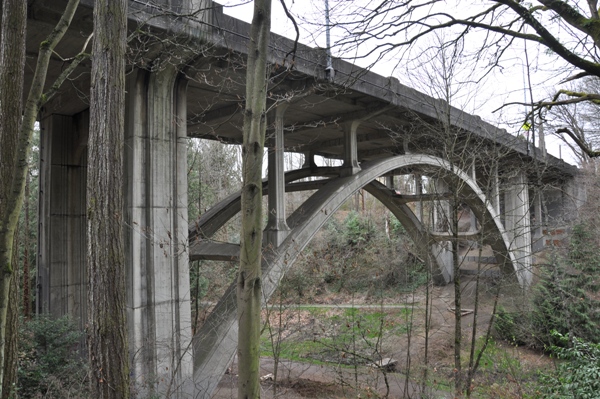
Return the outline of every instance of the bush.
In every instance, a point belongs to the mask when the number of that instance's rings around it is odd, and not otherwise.
[[[556,346],[551,347],[551,351],[559,360],[555,372],[550,374],[541,374],[539,398],[562,399],[571,398],[575,399],[598,398],[600,394],[600,344],[590,343],[575,337],[570,338],[557,332],[553,332],[554,339],[562,345],[560,347]]]
[[[342,223],[333,218],[327,223],[326,228],[329,233],[333,245],[343,247],[349,245],[353,247],[362,246],[370,241],[376,234],[377,229],[369,218],[351,210]]]
[[[42,398],[87,397],[87,373],[88,369],[85,356],[78,349],[82,340],[82,333],[71,319],[66,316],[58,319],[53,319],[48,316],[39,316],[32,320],[22,322],[20,326],[19,349],[18,392],[20,397],[29,398]]]
[[[522,312],[509,312],[502,306],[499,304],[494,323],[494,328],[497,334],[500,338],[510,342],[513,344],[534,347],[539,346],[534,333],[532,333],[531,318],[531,314],[527,314]]]
[[[600,248],[594,239],[591,228],[585,224],[579,224],[573,228],[567,253],[561,256],[556,255],[550,263],[542,267],[540,281],[532,291],[531,310],[510,313],[502,308],[498,313],[495,329],[501,338],[509,340],[517,344],[522,344],[543,349],[562,345],[563,341],[557,339],[555,332],[564,335],[572,335],[593,343],[600,343],[598,332],[600,325],[600,302],[597,298],[600,286],[598,277],[600,270]]]

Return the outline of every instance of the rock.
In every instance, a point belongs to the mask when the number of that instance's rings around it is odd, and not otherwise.
[[[397,371],[398,361],[392,358],[385,358],[369,365],[372,367],[377,368],[383,371],[388,372],[393,372]]]

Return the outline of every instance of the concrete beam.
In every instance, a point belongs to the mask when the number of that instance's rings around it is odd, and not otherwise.
[[[200,218],[189,226],[189,238],[190,242],[199,238],[209,238],[240,211],[240,198],[241,193],[239,191],[229,196],[200,216]],[[285,181],[290,182],[310,176],[339,176],[339,167],[320,167],[316,169],[301,169],[288,172],[285,175]],[[268,193],[268,189],[267,180],[263,180],[263,194]]]
[[[226,261],[239,261],[240,251],[240,245],[238,244],[217,242],[206,240],[197,240],[189,244],[189,261],[203,260]]]
[[[316,151],[321,150],[325,148],[343,147],[346,143],[345,136],[340,138],[331,139],[316,141],[311,143],[304,146],[294,147],[295,150],[300,151],[304,151],[311,150]],[[380,140],[391,140],[390,131],[382,130],[376,133],[361,134],[357,134],[356,139],[357,143]]]

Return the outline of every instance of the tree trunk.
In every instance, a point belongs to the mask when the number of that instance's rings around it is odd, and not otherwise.
[[[90,108],[90,129],[89,133],[87,195],[88,226],[87,230],[89,294],[88,301],[88,344],[91,373],[91,388],[96,398],[129,398],[129,356],[127,343],[123,221],[123,158],[125,91],[125,65],[127,0],[96,0],[94,10],[94,35],[92,53],[92,66]]]
[[[16,180],[19,138],[19,134],[21,127],[22,103],[22,92],[24,77],[26,10],[26,2],[19,0],[3,0],[0,39],[0,116],[0,397],[2,394],[3,388],[7,325],[7,313],[9,305],[10,284],[13,277],[13,241],[23,195],[22,188],[16,185]]]
[[[459,249],[458,244],[458,198],[454,192],[451,208],[451,220],[452,226],[451,230],[453,238],[451,243],[452,247],[454,290],[454,312],[455,320],[454,343],[454,359],[455,393],[459,398],[462,394],[462,384],[463,380],[462,375],[461,359],[462,339],[461,282],[460,277],[460,263],[458,253]]]
[[[29,262],[29,227],[30,221],[29,214],[30,204],[29,206],[30,188],[30,182],[29,173],[27,173],[25,189],[24,205],[25,209],[24,229],[23,252],[23,316],[25,320],[29,320],[31,308],[30,289]]]
[[[4,372],[2,384],[4,388],[1,397],[3,399],[13,398],[16,397],[18,362],[18,339],[19,317],[19,294],[18,285],[19,283],[17,270],[11,279],[9,291],[9,304],[6,321],[6,336],[4,366]],[[12,265],[18,265],[18,250],[13,250]],[[15,249],[19,247],[18,232],[16,232],[13,245]]]
[[[262,210],[262,168],[266,123],[266,92],[267,88],[266,71],[267,55],[270,32],[271,0],[255,0],[250,39],[248,43],[248,60],[246,82],[246,104],[244,114],[243,137],[243,160],[242,171],[243,181],[241,205],[242,225],[240,263],[237,290],[237,307],[239,325],[238,346],[238,364],[239,370],[238,399],[260,398],[259,371],[259,355],[261,299]]]
[[[42,93],[45,82],[49,61],[54,49],[68,28],[80,0],[70,0],[61,18],[46,40],[40,44],[37,64],[24,110],[22,104],[23,92],[25,52],[25,33],[27,10],[27,2],[19,0],[2,0],[2,21],[0,31],[0,112],[0,396],[2,391],[6,313],[8,306],[9,284],[13,269],[11,262],[15,230],[22,205],[32,136],[37,115],[43,101]],[[75,63],[65,69],[70,72]],[[63,73],[61,83],[68,76]],[[78,56],[77,63],[81,62],[82,58]],[[61,85],[56,81],[55,87]]]

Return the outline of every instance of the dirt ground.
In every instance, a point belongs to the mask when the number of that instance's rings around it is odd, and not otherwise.
[[[418,387],[408,379],[403,371],[410,367],[414,371],[424,364],[423,354],[425,343],[425,287],[413,294],[386,300],[382,304],[391,307],[409,304],[413,306],[413,333],[397,335],[385,341],[382,349],[386,356],[399,361],[396,372],[387,373],[387,385],[382,372],[374,368],[363,366],[355,370],[347,367],[343,369],[334,366],[314,365],[302,362],[282,361],[279,366],[277,380],[281,381],[274,392],[272,381],[267,379],[262,384],[263,390],[261,398],[320,398],[385,397],[386,393],[388,398],[406,398],[415,397]],[[433,287],[431,294],[430,334],[429,339],[429,369],[447,380],[451,377],[454,352],[454,285],[449,285],[442,287]],[[461,319],[463,340],[465,347],[470,341],[474,316],[472,311],[476,283],[467,271],[462,277],[461,292],[464,299],[461,307],[465,313]],[[485,278],[480,286],[481,305],[479,309],[477,338],[485,334],[493,307],[493,300],[496,292],[494,278]],[[237,396],[237,366],[234,361],[229,373],[224,376],[214,397],[218,399],[233,398]],[[272,358],[261,358],[261,375],[266,376],[274,372],[274,363]],[[454,397],[446,391],[441,391],[430,388],[436,398]],[[506,293],[500,297],[501,302],[521,300],[515,296]],[[299,328],[312,328],[310,322],[298,317]],[[360,307],[359,303],[366,303],[368,299],[353,297],[352,302],[354,307]],[[533,363],[540,354],[532,354]],[[361,386],[360,391],[354,390],[355,386]]]

